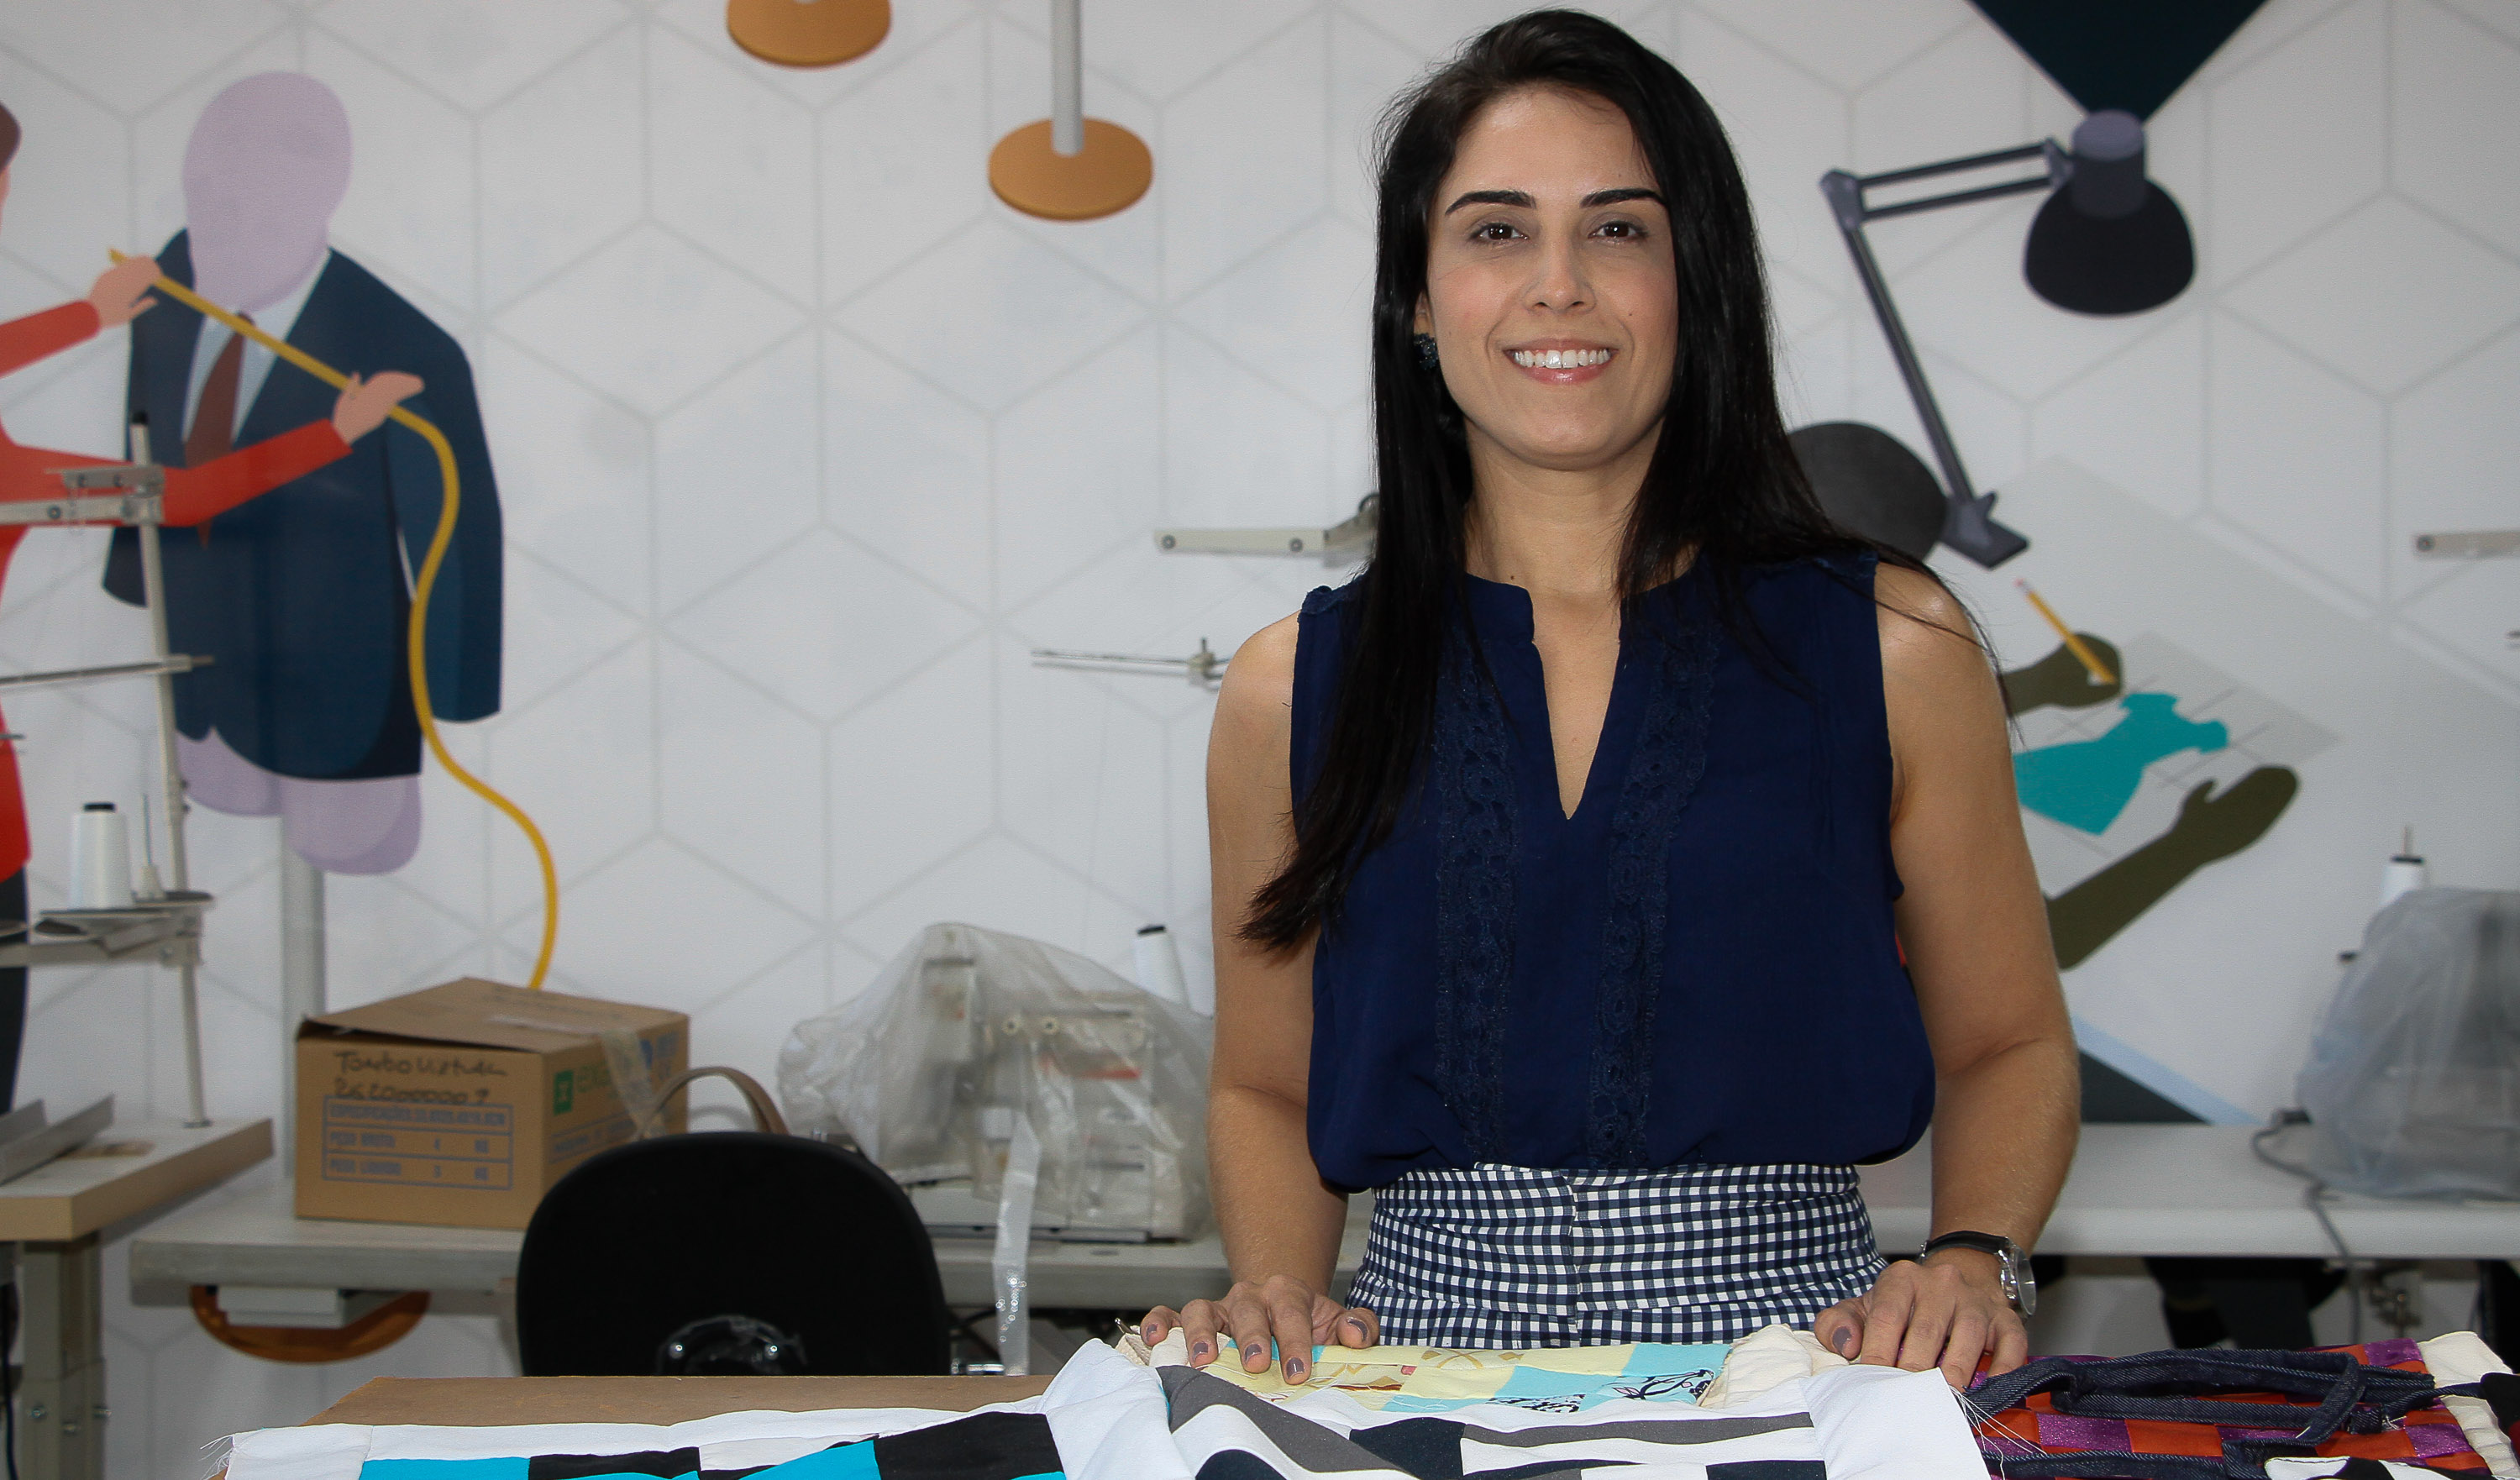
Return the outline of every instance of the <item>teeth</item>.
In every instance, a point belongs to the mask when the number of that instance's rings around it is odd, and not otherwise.
[[[1573,369],[1605,364],[1611,357],[1611,350],[1597,348],[1577,350],[1514,351],[1510,356],[1514,363],[1523,368]]]

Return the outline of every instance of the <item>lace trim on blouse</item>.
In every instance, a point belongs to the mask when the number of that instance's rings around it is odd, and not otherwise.
[[[1513,963],[1514,864],[1519,844],[1508,726],[1498,696],[1465,639],[1448,652],[1439,691],[1432,761],[1438,798],[1436,899],[1437,959],[1436,1074],[1475,1159],[1492,1159],[1499,1153],[1506,1009]]]
[[[1684,617],[1688,624],[1679,634],[1656,633],[1650,698],[1612,821],[1608,862],[1609,899],[1603,921],[1601,979],[1597,992],[1586,1151],[1598,1167],[1636,1168],[1649,1165],[1646,1140],[1652,1074],[1655,1016],[1668,924],[1670,846],[1682,815],[1703,775],[1717,652],[1709,624]]]

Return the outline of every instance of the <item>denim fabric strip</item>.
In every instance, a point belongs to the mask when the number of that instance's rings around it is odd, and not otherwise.
[[[2138,1480],[2203,1475],[2264,1480],[2266,1459],[2278,1454],[2308,1454],[2341,1430],[2359,1434],[2380,1433],[2440,1394],[2427,1375],[2362,1364],[2343,1352],[2177,1351],[2092,1362],[2050,1357],[1976,1384],[1967,1395],[1972,1406],[1987,1413],[2007,1411],[2046,1391],[2057,1413],[2088,1419],[2138,1419],[2203,1424],[2250,1431],[2226,1435],[2222,1461],[2186,1457],[2104,1455],[1992,1457],[2004,1474],[2024,1477],[2124,1475]],[[2273,1408],[2262,1402],[2226,1401],[2201,1394],[2219,1391],[2273,1392],[2320,1399],[2316,1408]],[[2279,1413],[2282,1427],[2269,1428]],[[2140,1468],[2108,1467],[2139,1462]]]

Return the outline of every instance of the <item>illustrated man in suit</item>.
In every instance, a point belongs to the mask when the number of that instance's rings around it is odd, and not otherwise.
[[[193,800],[229,814],[281,817],[286,843],[316,868],[342,873],[390,873],[412,857],[421,833],[418,777],[423,742],[407,670],[411,586],[438,522],[443,483],[433,452],[410,429],[390,424],[343,457],[163,544],[172,648],[216,660],[175,680],[181,766]],[[431,599],[425,649],[433,713],[444,720],[479,720],[498,709],[502,617],[502,516],[469,364],[457,342],[412,304],[327,243],[330,220],[347,189],[352,150],[346,112],[328,86],[304,74],[270,71],[236,82],[207,104],[188,143],[183,173],[187,224],[158,255],[162,272],[317,358],[352,374],[409,371],[426,388],[406,404],[442,430],[453,447],[461,480],[458,521]],[[159,460],[187,468],[325,414],[333,389],[179,303],[167,303],[133,324],[128,407],[149,420]],[[119,531],[106,571],[107,590],[128,603],[142,597],[136,543]]]

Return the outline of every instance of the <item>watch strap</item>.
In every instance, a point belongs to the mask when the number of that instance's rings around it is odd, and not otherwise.
[[[1959,1247],[1986,1253],[2007,1260],[2018,1256],[2018,1246],[2006,1237],[1980,1232],[1963,1230],[1947,1233],[1930,1239],[1920,1252],[1920,1256],[1929,1255],[1945,1248]]]

